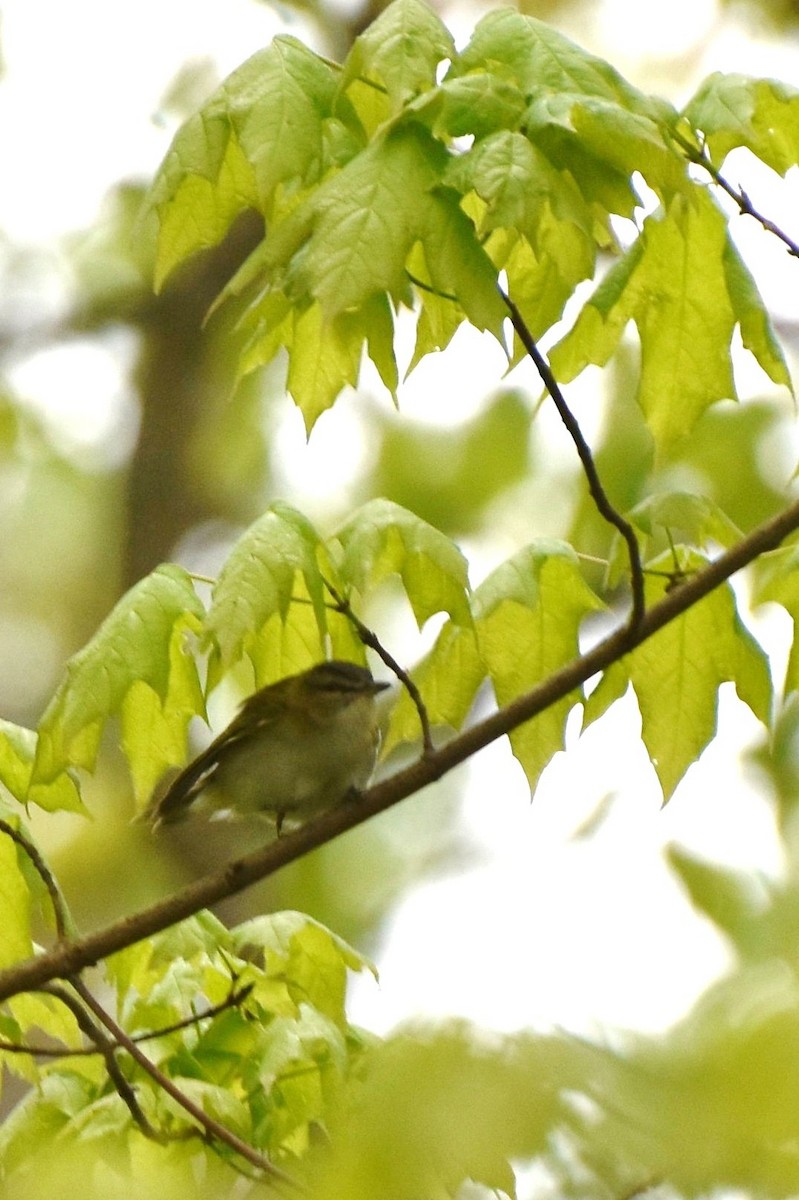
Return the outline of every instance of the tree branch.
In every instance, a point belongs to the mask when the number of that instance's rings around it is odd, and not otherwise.
[[[394,775],[377,783],[354,800],[324,812],[295,831],[229,864],[143,911],[0,972],[0,1002],[59,977],[66,977],[227,897],[242,890],[430,784],[502,736],[544,711],[658,632],[762,554],[777,547],[791,533],[799,528],[799,499],[673,590],[644,614],[637,628],[627,624],[532,689]]]
[[[638,542],[633,528],[611,504],[598,473],[591,450],[583,435],[578,423],[571,411],[546,359],[539,349],[516,304],[503,289],[499,288],[500,294],[509,311],[512,324],[534,365],[557,409],[562,421],[573,441],[582,465],[593,500],[602,517],[616,528],[627,544],[630,565],[632,605],[629,623],[632,630],[639,625],[644,615],[644,578]]]
[[[138,1045],[106,1011],[80,977],[81,966],[62,976],[74,992],[49,981],[41,989],[57,998],[70,1009],[82,1031],[105,1061],[106,1069],[115,1089],[129,1110],[134,1121],[145,1136],[160,1142],[171,1140],[149,1122],[140,1107],[133,1088],[123,1073],[116,1058],[116,1051],[123,1048],[147,1075],[198,1123],[208,1139],[214,1139],[227,1145],[253,1166],[280,1183],[295,1188],[300,1187],[291,1177],[277,1167],[264,1155],[206,1113],[178,1088],[140,1049]],[[33,842],[0,817],[0,829],[25,851],[46,886],[54,912],[60,945],[64,945],[68,929],[72,924],[68,909],[54,876]],[[189,1022],[180,1022],[171,1028],[177,1029]]]
[[[673,130],[672,136],[690,161],[704,169],[718,186],[733,200],[742,215],[749,215],[758,222],[762,228],[782,241],[790,255],[799,258],[799,244],[792,239],[777,225],[754,207],[744,189],[735,188],[715,166],[710,158],[706,148],[693,145],[689,140]]]

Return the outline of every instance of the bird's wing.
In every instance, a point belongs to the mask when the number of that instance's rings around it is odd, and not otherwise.
[[[180,819],[185,815],[185,811],[210,781],[218,765],[219,759],[212,744],[183,770],[173,781],[165,794],[157,804],[154,813],[155,824],[168,823]]]
[[[243,738],[251,735],[252,730],[270,723],[275,719],[275,712],[251,703],[259,697],[257,693],[243,702],[237,715],[228,727],[175,778],[154,809],[153,820],[156,825],[180,820],[185,815],[188,808],[212,780],[220,764]]]

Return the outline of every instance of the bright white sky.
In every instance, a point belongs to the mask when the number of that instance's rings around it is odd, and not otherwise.
[[[732,746],[742,747],[757,734],[756,723],[732,695],[722,697],[723,745],[710,748],[664,813],[635,732],[638,720],[634,704],[624,702],[549,768],[532,806],[524,780],[504,745],[485,751],[470,768],[466,821],[485,859],[472,868],[419,888],[399,907],[379,956],[381,984],[359,981],[353,992],[353,1017],[379,1032],[413,1014],[460,1014],[497,1029],[553,1024],[585,1030],[601,1023],[653,1029],[675,1018],[726,960],[723,948],[706,924],[692,913],[663,863],[662,847],[674,839],[710,856],[774,871],[780,854],[768,808],[741,774]],[[302,37],[306,29],[290,13],[246,0],[141,0],[136,4],[91,0],[5,0],[2,31],[6,76],[0,87],[0,123],[5,169],[0,198],[0,226],[11,243],[39,243],[93,222],[104,189],[122,177],[151,173],[165,150],[174,127],[158,117],[159,104],[181,62],[211,56],[221,77],[292,20],[291,31]],[[698,77],[717,67],[789,75],[789,48],[746,43],[739,33],[724,32],[713,0],[673,0],[667,5],[640,4],[640,0],[607,0],[594,6],[589,29],[578,36],[602,53],[603,40],[615,36],[617,66],[647,76],[635,82],[655,87],[661,68],[653,57],[641,67],[639,53],[677,57],[690,37]],[[109,381],[101,376],[97,384],[79,388],[85,407],[69,419],[85,423],[86,439],[107,437]],[[297,471],[315,476],[326,456],[288,433],[286,451]],[[431,407],[430,388],[445,396],[432,370],[408,391],[406,411]],[[464,382],[476,401],[497,377],[481,355]],[[574,838],[581,825],[609,793],[616,797],[593,837]],[[25,383],[47,405],[47,370]],[[452,27],[463,37],[472,22],[459,17]],[[437,415],[444,422],[454,417],[443,400]]]

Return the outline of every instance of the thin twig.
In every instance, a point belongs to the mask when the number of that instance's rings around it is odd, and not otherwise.
[[[243,1002],[253,989],[254,984],[250,983],[237,990],[232,990],[226,999],[202,1012],[157,1029],[131,1036],[131,1040],[138,1044],[164,1037],[212,1018],[231,1008],[236,1007]],[[97,1046],[73,1048],[66,1047],[60,1048],[18,1043],[0,1039],[0,1051],[12,1054],[26,1054],[36,1058],[48,1058],[55,1059],[77,1057],[88,1057],[102,1053]]]
[[[336,610],[343,614],[355,628],[362,643],[372,649],[395,675],[407,690],[416,708],[422,730],[423,748],[423,756],[429,756],[434,750],[429,718],[426,707],[417,686],[410,676],[382,645],[374,632],[367,627],[353,611],[348,600],[323,576],[323,582],[334,601]]]
[[[95,1046],[74,1049],[28,1045],[0,1039],[0,1053],[28,1055],[34,1058],[42,1058],[61,1059],[73,1057],[83,1057],[94,1056],[102,1052]]]
[[[123,1073],[115,1055],[116,1047],[104,1030],[93,1021],[80,1000],[66,989],[56,984],[51,983],[44,986],[42,991],[56,998],[72,1012],[80,1029],[88,1039],[94,1043],[104,1060],[108,1075],[116,1091],[128,1109],[134,1121],[145,1136],[162,1143],[167,1139],[149,1122],[139,1104],[134,1089]],[[70,981],[75,986],[75,979]]]
[[[0,832],[4,833],[24,851],[39,875],[48,893],[53,911],[58,940],[66,941],[75,928],[67,906],[53,874],[33,841],[4,819],[0,818]]]
[[[163,1037],[198,1024],[202,1021],[212,1018],[231,1008],[237,1007],[252,993],[255,983],[249,983],[237,990],[232,989],[226,999],[202,1012],[183,1019],[161,1028],[132,1036],[131,1040],[138,1044]]]
[[[416,276],[406,269],[406,274],[411,283],[420,289],[428,292],[442,299],[458,304],[459,302],[458,298],[455,294],[446,292],[420,279]]]
[[[600,478],[590,449],[574,416],[571,411],[546,359],[539,349],[517,305],[501,287],[500,294],[508,309],[513,327],[533,362],[576,448],[595,504],[601,515],[616,528],[627,544],[630,566],[632,604],[629,625],[632,630],[640,625],[645,613],[644,577],[639,547],[633,527],[611,504]]]
[[[742,215],[748,215],[757,221],[762,228],[782,241],[790,255],[799,258],[799,244],[788,236],[784,231],[755,207],[744,190],[731,184],[713,163],[705,146],[696,146],[680,134],[673,131],[672,136],[689,160],[704,169],[718,186],[733,200]]]

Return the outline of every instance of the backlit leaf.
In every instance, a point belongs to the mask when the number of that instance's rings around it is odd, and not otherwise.
[[[772,79],[759,79],[738,74],[714,72],[704,81],[684,110],[684,114],[694,128],[700,131],[713,159],[720,165],[730,150],[740,146],[748,147],[755,155],[781,175],[799,162],[799,90],[785,82]]]
[[[479,651],[493,685],[500,707],[532,688],[577,655],[579,626],[587,613],[601,609],[603,605],[583,581],[576,555],[565,543],[542,540],[519,552],[494,571],[475,591],[473,605]],[[568,696],[510,733],[511,748],[525,771],[533,791],[541,773],[556,752],[564,748],[565,721],[576,699]]]
[[[771,375],[783,381],[788,377],[768,330],[767,318],[756,319],[754,284],[750,287],[729,244],[726,220],[709,195],[697,190],[690,199],[677,196],[666,215],[661,212],[647,219],[643,231],[624,258],[612,268],[582,310],[573,328],[551,353],[552,366],[559,378],[568,382],[589,363],[605,365],[630,320],[635,320],[641,340],[641,371],[639,401],[657,445],[666,449],[687,434],[707,407],[719,400],[737,397],[729,354],[736,321],[746,329],[748,346]]]
[[[201,109],[178,132],[155,179],[148,202],[159,218],[160,230],[156,281],[161,283],[174,267],[197,250],[219,243],[239,212],[254,206],[270,217],[276,189],[318,180],[326,167],[326,120],[331,118],[339,80],[332,67],[293,37],[280,36],[233,72]]]
[[[85,812],[76,780],[66,772],[60,773],[50,782],[31,786],[31,778],[36,752],[37,737],[33,731],[0,719],[0,781],[20,803],[30,802],[50,811],[64,810],[78,812]]]
[[[376,86],[385,88],[392,102],[392,111],[397,112],[407,100],[435,84],[438,63],[454,55],[454,43],[451,35],[433,9],[419,0],[397,0],[388,5],[356,40],[344,65],[342,89],[346,90],[352,79],[366,79]]]
[[[119,602],[89,643],[69,661],[64,681],[57,690],[40,723],[31,784],[32,789],[55,782],[70,766],[93,770],[103,726],[112,715],[133,716],[136,703],[129,698],[132,689],[146,683],[162,707],[174,710],[163,718],[179,739],[181,725],[184,738],[190,712],[195,712],[199,688],[196,671],[186,643],[189,633],[199,631],[203,610],[188,574],[176,565],[161,566],[132,588]],[[132,767],[139,786],[152,776],[158,765],[152,749],[145,752],[146,764],[138,760],[142,745],[133,738],[126,747],[133,756]],[[170,764],[169,751],[160,761],[161,769]]]
[[[654,635],[623,660],[612,665],[586,703],[586,721],[594,720],[632,682],[642,717],[642,737],[663,790],[664,800],[668,800],[685,772],[710,742],[716,731],[718,690],[723,682],[734,682],[738,695],[764,724],[768,723],[772,698],[772,686],[767,657],[739,619],[733,589],[726,582]],[[646,601],[648,606],[664,596],[673,562],[670,551],[646,565],[655,573],[646,575]],[[706,560],[685,547],[679,549],[682,565],[688,570],[699,570]]]
[[[305,612],[304,628],[308,629],[311,641],[305,648],[306,660],[294,665],[294,670],[302,670],[324,657],[324,636],[326,625],[323,588],[316,556],[320,538],[303,514],[278,501],[243,534],[229,555],[218,577],[205,627],[214,640],[222,670],[231,667],[243,656],[259,656],[258,647],[271,618],[286,624],[294,595],[307,597],[308,602],[301,605]],[[288,663],[283,663],[278,676],[294,673]],[[260,677],[258,687],[272,680]]]
[[[471,618],[467,597],[468,582],[465,559],[453,542],[409,511],[384,500],[374,500],[361,507],[333,535],[342,551],[339,567],[342,579],[363,594],[367,587],[374,588],[389,575],[399,575],[420,628],[428,618],[438,612],[447,611],[458,624],[470,624]]]

